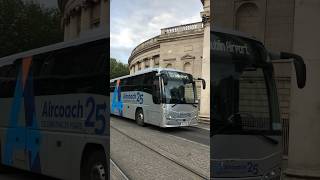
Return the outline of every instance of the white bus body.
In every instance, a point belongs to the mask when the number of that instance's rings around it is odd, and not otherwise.
[[[288,53],[282,53],[277,57],[268,52],[261,43],[243,34],[236,32],[226,31],[219,29],[212,29],[211,34],[211,130],[210,134],[211,148],[211,178],[218,180],[229,180],[233,179],[252,180],[262,180],[260,179],[273,180],[280,179],[281,175],[282,149],[282,128],[280,120],[279,105],[277,95],[277,91],[273,74],[272,60],[293,58],[296,66],[298,85],[301,89],[305,83],[305,66],[301,57]]]
[[[181,71],[171,69],[155,68],[150,68],[133,75],[126,76],[114,79],[110,81],[110,102],[111,114],[120,116],[131,119],[135,119],[139,125],[150,124],[162,127],[176,127],[197,125],[198,121],[198,104],[196,99],[197,95],[196,94],[195,81],[191,75]]]
[[[6,57],[0,59],[0,160],[0,164],[50,176],[62,179],[92,179],[90,173],[101,176],[101,180],[108,179],[109,139],[109,123],[108,90],[104,85],[108,78],[107,70],[109,38],[105,36],[97,36],[53,45]]]

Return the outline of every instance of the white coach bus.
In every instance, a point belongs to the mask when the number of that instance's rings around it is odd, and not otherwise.
[[[282,142],[282,128],[280,119],[279,106],[272,62],[282,59],[292,59],[295,66],[297,83],[299,88],[304,88],[306,80],[306,68],[302,58],[297,55],[283,52],[277,54],[268,52],[262,43],[242,33],[213,28],[211,31],[211,93],[211,129],[210,133],[211,155],[211,179],[220,180],[278,180],[281,178]]]
[[[107,66],[108,58],[109,38],[105,36],[96,36],[94,37],[65,42],[5,57],[0,59],[0,165],[13,167],[62,179],[83,180],[108,179],[109,139],[109,94],[104,82],[108,81]]]
[[[154,68],[150,68],[133,75],[124,76],[119,78],[113,79],[110,82],[110,102],[111,114],[112,114],[135,120],[139,125],[150,124],[162,127],[175,127],[196,125],[198,121],[198,105],[196,91],[196,84],[193,76],[182,71],[172,69]],[[199,78],[202,82],[202,87],[205,88],[205,82],[203,79]]]

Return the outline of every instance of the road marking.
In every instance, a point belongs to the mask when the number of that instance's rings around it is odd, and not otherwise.
[[[124,173],[117,165],[110,157],[110,163],[111,163],[114,168],[115,166],[115,170],[120,173],[120,174],[124,180],[129,180],[129,179]]]

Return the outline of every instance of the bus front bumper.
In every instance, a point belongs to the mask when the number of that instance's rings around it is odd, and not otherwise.
[[[166,118],[162,127],[185,127],[194,126],[198,125],[198,123],[197,119],[180,119]]]

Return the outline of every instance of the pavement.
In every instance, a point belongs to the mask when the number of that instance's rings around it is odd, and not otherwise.
[[[209,132],[204,129],[195,127],[187,128],[170,128],[164,129],[152,126],[142,127],[135,124],[135,121],[121,118],[111,117],[111,122],[110,155],[112,160],[127,177],[129,179],[208,179],[209,177],[210,166],[209,153]],[[112,176],[113,180],[118,177]],[[194,132],[193,137],[190,135]],[[202,138],[203,135],[207,138]]]

